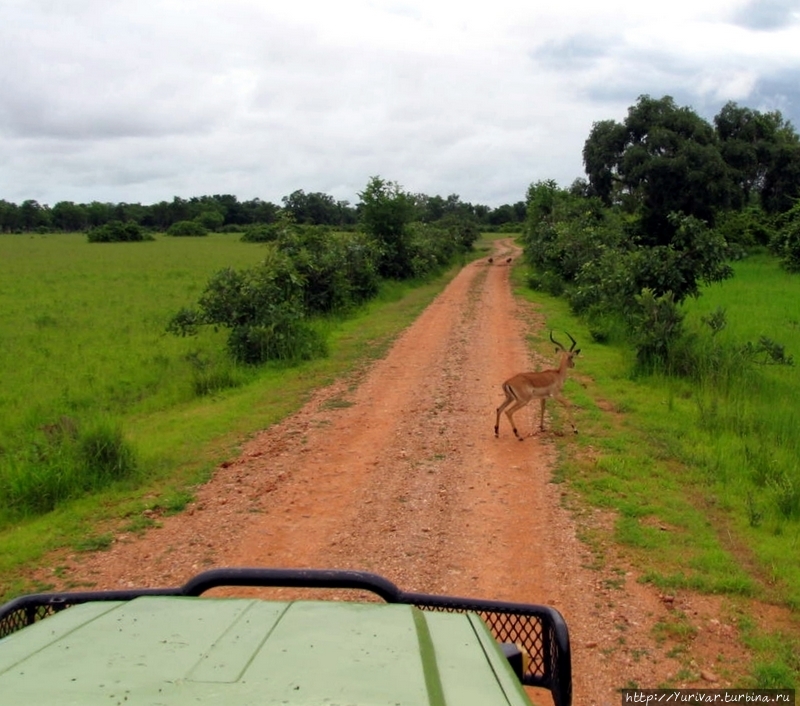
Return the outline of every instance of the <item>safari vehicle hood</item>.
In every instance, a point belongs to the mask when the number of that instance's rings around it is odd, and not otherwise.
[[[406,705],[449,704],[484,706],[529,704],[526,694],[482,620],[473,613],[424,612],[413,606],[323,601],[266,601],[257,599],[141,596],[128,601],[89,602],[69,608],[0,639],[0,703],[9,706],[116,706],[173,706],[203,703],[242,706],[280,704]]]

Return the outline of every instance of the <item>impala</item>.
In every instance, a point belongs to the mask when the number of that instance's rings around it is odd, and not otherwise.
[[[574,433],[579,433],[572,417],[569,404],[561,394],[568,369],[574,367],[574,358],[580,353],[580,349],[575,349],[576,341],[568,332],[567,335],[573,343],[568,351],[563,345],[554,339],[551,330],[550,339],[556,346],[556,352],[560,354],[560,363],[558,369],[551,369],[534,372],[519,373],[505,381],[502,386],[506,398],[496,411],[495,437],[499,436],[500,416],[504,409],[515,435],[521,441],[523,440],[514,423],[513,414],[534,399],[540,399],[540,430],[544,432],[544,412],[547,398],[553,398],[564,406]]]

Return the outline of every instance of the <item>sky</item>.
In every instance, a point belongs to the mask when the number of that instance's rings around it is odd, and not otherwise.
[[[564,187],[585,176],[581,151],[595,121],[622,120],[641,94],[657,98],[669,95],[710,122],[728,100],[759,111],[779,110],[800,131],[800,0],[489,0],[0,0],[0,199],[20,204],[28,198],[51,206],[60,201],[150,204],[179,197],[225,194],[277,203],[294,191],[321,192],[354,205],[373,175],[396,183],[409,193],[460,197],[462,201],[494,207],[523,201],[529,184],[551,178]]]

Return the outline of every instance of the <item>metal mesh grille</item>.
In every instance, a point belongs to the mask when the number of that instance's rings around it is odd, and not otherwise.
[[[0,619],[0,639],[10,634],[49,616],[58,611],[53,605],[34,604],[34,605],[22,607],[12,612]],[[66,604],[57,608],[67,607]]]
[[[515,614],[485,610],[471,610],[468,606],[416,604],[418,608],[425,610],[455,613],[474,612],[478,614],[487,626],[498,643],[513,643],[524,652],[527,658],[525,662],[524,683],[536,686],[549,686],[554,672],[552,660],[550,658],[551,646],[540,619],[536,616]]]

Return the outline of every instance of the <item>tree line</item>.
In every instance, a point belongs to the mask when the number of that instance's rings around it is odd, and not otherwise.
[[[0,199],[0,232],[12,233],[61,231],[78,232],[101,227],[113,222],[134,223],[143,228],[165,233],[177,223],[196,222],[211,231],[237,231],[251,226],[272,224],[287,214],[299,225],[321,225],[344,229],[355,228],[361,218],[362,202],[352,205],[347,201],[337,200],[325,193],[297,190],[281,199],[281,205],[259,199],[241,201],[234,195],[207,195],[186,199],[175,196],[172,200],[146,205],[135,203],[105,203],[96,201],[86,204],[62,201],[51,206],[39,204],[36,200],[26,200],[19,204]],[[425,223],[433,223],[449,217],[468,218],[484,229],[508,227],[518,229],[525,218],[526,208],[524,201],[492,208],[463,201],[456,193],[445,197],[420,194],[408,194],[413,220]]]
[[[417,220],[419,200],[396,183],[377,177],[372,177],[360,195],[359,228],[346,229],[314,224],[299,224],[290,211],[283,212],[275,223],[246,228],[241,240],[265,243],[264,256],[256,267],[240,270],[229,268],[219,271],[209,280],[196,305],[179,310],[167,325],[170,332],[184,336],[196,335],[203,326],[228,330],[228,351],[232,359],[243,364],[260,364],[274,359],[290,363],[326,355],[327,349],[326,332],[316,322],[330,314],[341,316],[378,295],[383,280],[425,280],[468,254],[481,233],[472,213],[464,209],[428,223]]]

